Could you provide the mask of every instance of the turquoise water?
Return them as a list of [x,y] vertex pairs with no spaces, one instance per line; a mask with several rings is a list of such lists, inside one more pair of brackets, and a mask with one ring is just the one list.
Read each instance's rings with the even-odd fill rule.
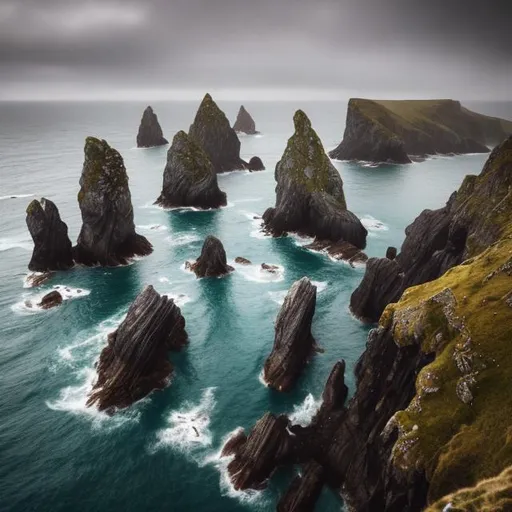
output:
[[[228,195],[229,206],[216,212],[164,211],[151,205],[160,193],[166,148],[139,150],[133,147],[143,105],[134,103],[0,104],[0,395],[0,510],[68,511],[206,510],[211,511],[272,510],[294,472],[289,470],[278,473],[264,492],[242,493],[231,490],[218,455],[224,437],[239,427],[250,428],[265,411],[293,413],[296,421],[307,422],[318,405],[323,386],[333,364],[342,357],[348,362],[348,383],[353,390],[352,368],[365,346],[367,329],[349,315],[349,296],[362,277],[364,271],[302,249],[303,241],[293,238],[275,240],[261,236],[253,218],[275,202],[273,169],[293,129],[292,116],[297,107],[305,109],[328,150],[335,146],[342,136],[346,103],[255,103],[247,106],[263,135],[259,137],[242,137],[242,158],[259,155],[269,170],[259,173],[237,172],[219,176],[219,185]],[[76,240],[81,224],[76,198],[82,162],[84,138],[90,134],[104,138],[123,154],[130,179],[136,226],[154,244],[154,254],[125,268],[81,269],[58,273],[41,291],[23,287],[32,248],[23,213],[32,196],[52,198],[69,228],[71,240]],[[191,344],[181,353],[171,355],[176,368],[171,386],[111,418],[84,407],[85,399],[94,376],[93,365],[106,341],[106,335],[117,327],[131,302],[146,284],[153,284],[160,293],[174,295],[186,319]],[[406,166],[386,166],[375,169],[355,164],[335,163],[343,179],[349,208],[361,217],[369,230],[367,254],[381,257],[389,245],[401,245],[404,229],[424,207],[441,207],[466,174],[479,172],[486,157],[479,154],[446,158],[441,157]],[[319,289],[313,332],[325,352],[315,357],[292,393],[282,395],[265,388],[258,378],[273,341],[273,325],[280,303],[291,283],[305,275],[316,281]],[[230,261],[242,255],[256,264],[269,263],[282,267],[277,276],[263,275],[255,268],[236,266],[236,272],[223,279],[199,280],[183,269],[184,261],[198,257],[203,238],[213,233],[223,241]],[[197,107],[195,103],[153,104],[168,139],[179,129],[188,129]],[[23,303],[58,284],[69,298],[60,308],[44,312],[27,310]],[[342,504],[334,494],[325,489],[317,508],[322,511],[341,510]],[[239,105],[227,103],[220,105],[233,120]]]

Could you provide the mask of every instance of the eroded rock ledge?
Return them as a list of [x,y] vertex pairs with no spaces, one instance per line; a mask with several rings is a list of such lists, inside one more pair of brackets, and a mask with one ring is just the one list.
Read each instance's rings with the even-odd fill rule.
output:
[[166,296],[160,296],[152,286],[147,286],[139,295],[131,306],[125,319],[116,331],[108,335],[108,346],[103,349],[97,364],[97,379],[87,402],[87,406],[96,405],[98,409],[113,413],[117,409],[126,408],[156,389],[162,389],[168,384],[173,368],[167,353],[172,350],[180,350],[187,342],[187,334],[185,330],[185,320],[175,302]]
[[194,272],[199,278],[206,277],[220,277],[234,271],[234,268],[228,265],[225,251],[221,241],[217,238],[211,235],[206,238],[202,248],[201,254],[197,260],[193,264],[188,263],[188,268]]
[[311,332],[311,327],[316,305],[316,288],[308,278],[304,277],[292,285],[285,299],[277,318],[275,325],[275,339],[273,349],[266,361],[264,367],[264,379],[269,386],[279,391],[287,391],[291,389],[300,375],[304,367],[316,348],[316,344]]
[[168,140],[163,137],[163,133],[156,114],[154,112],[151,106],[148,106],[145,110],[142,117],[137,137],[137,147],[142,148],[146,148],[160,146],[168,144]]
[[152,253],[152,246],[147,239],[135,232],[133,209],[126,170],[121,155],[104,140],[88,137],[85,144],[84,152],[85,156],[78,197],[83,223],[74,252],[74,258],[77,263],[89,266],[97,265],[106,266],[113,266],[125,264],[134,256],[144,256]]
[[179,207],[188,207],[192,206],[204,209],[218,208],[227,204],[226,194],[220,190],[217,180],[217,175],[211,162],[202,148],[183,131],[179,131],[175,136],[167,155],[167,162],[164,172],[162,193],[155,203],[166,208]]

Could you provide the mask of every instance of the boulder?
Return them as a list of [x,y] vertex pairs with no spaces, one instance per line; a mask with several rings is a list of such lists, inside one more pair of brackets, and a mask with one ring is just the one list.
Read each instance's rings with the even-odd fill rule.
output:
[[74,248],[74,258],[76,262],[88,266],[113,266],[126,264],[133,256],[144,256],[152,253],[152,246],[147,239],[135,232],[134,217],[127,173],[121,155],[104,140],[88,137],[84,147],[85,158],[80,183],[81,188],[78,194],[78,200],[83,222],[77,244]]
[[267,209],[263,216],[265,230],[275,236],[281,236],[289,231],[335,242],[346,241],[361,249],[365,248],[367,231],[356,216],[347,209],[341,177],[325,153],[322,144],[305,113],[299,110],[294,114],[295,134],[289,139],[287,147],[275,170],[276,186],[276,204],[274,208]]
[[204,209],[215,208],[227,205],[226,194],[220,190],[217,180],[217,175],[213,166],[207,155],[200,146],[183,131],[179,131],[175,136],[167,155],[167,162],[164,172],[162,193],[155,203],[166,208],[179,207],[195,207]]
[[316,288],[308,278],[304,277],[292,285],[285,299],[277,318],[275,325],[275,337],[273,349],[266,361],[264,367],[264,379],[269,386],[279,391],[287,391],[291,389],[302,372],[304,367],[316,348],[316,344],[311,332],[311,326],[316,304]]
[[142,117],[137,137],[137,147],[142,148],[146,148],[160,146],[168,144],[168,141],[163,137],[163,133],[159,123],[158,119],[151,106],[148,106],[145,110]]
[[112,413],[119,409],[125,408],[146,396],[155,389],[162,389],[168,384],[173,367],[168,358],[168,351],[179,350],[187,343],[187,334],[185,330],[185,320],[179,308],[172,299],[158,294],[152,286],[147,286],[138,296],[130,307],[126,317],[117,330],[108,335],[108,345],[103,349],[96,367],[98,376],[87,402],[87,406],[96,405],[99,410]]
[[265,167],[262,161],[259,157],[255,156],[250,159],[250,160],[247,165],[248,170],[252,172],[257,171],[261,171],[265,170]]
[[41,201],[33,200],[28,206],[26,212],[26,223],[34,243],[34,248],[31,260],[29,264],[29,269],[38,272],[46,272],[56,270],[65,270],[71,268],[73,264],[72,244],[68,236],[68,226],[61,220],[58,209],[54,203],[48,199],[42,198]]
[[261,265],[261,269],[270,273],[272,273],[274,274],[278,272],[279,268],[277,265],[262,263]]
[[233,125],[233,129],[237,132],[241,132],[250,135],[254,135],[260,133],[256,129],[255,123],[252,117],[247,111],[243,105],[242,105],[239,110],[235,124]]
[[251,265],[252,263],[251,261],[243,257],[236,257],[235,259],[235,263],[241,264],[244,265]]
[[38,305],[41,308],[45,310],[61,305],[63,302],[63,297],[58,291],[54,290],[55,291],[50,292],[43,297]]
[[191,264],[190,268],[199,278],[206,277],[220,277],[233,271],[235,269],[227,264],[227,259],[225,251],[221,241],[217,238],[211,235],[206,238],[202,248],[201,254],[195,263]]

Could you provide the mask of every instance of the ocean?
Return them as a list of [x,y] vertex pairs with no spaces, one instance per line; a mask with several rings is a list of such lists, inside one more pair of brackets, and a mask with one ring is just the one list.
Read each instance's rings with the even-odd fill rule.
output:
[[[0,103],[0,490],[0,511],[129,511],[154,510],[231,512],[249,510],[271,511],[298,469],[278,471],[264,491],[238,492],[231,487],[219,452],[226,437],[241,426],[248,431],[266,411],[291,414],[296,422],[307,424],[319,405],[323,386],[334,363],[343,357],[347,363],[347,383],[354,390],[353,368],[365,346],[368,329],[352,317],[348,308],[350,296],[365,272],[304,249],[305,240],[295,237],[274,239],[263,236],[254,217],[275,203],[274,169],[293,131],[292,113],[300,107],[309,115],[327,150],[337,146],[343,134],[347,102],[251,103],[245,105],[256,121],[260,136],[241,136],[242,158],[260,155],[268,170],[260,173],[236,172],[218,176],[220,188],[228,193],[228,207],[215,211],[165,211],[153,205],[161,190],[167,148],[135,149],[135,139],[145,103],[33,103]],[[56,203],[74,243],[82,223],[77,202],[85,136],[91,135],[105,139],[123,155],[129,177],[137,230],[154,244],[153,254],[126,267],[82,269],[60,272],[39,290],[23,287],[33,246],[25,222],[25,208],[33,198],[47,197]],[[161,293],[174,297],[186,319],[191,344],[180,353],[170,355],[176,369],[170,387],[111,417],[85,407],[86,396],[95,377],[94,364],[106,342],[107,334],[115,329],[138,293],[149,283]],[[486,155],[433,157],[414,165],[373,167],[354,163],[334,163],[343,178],[348,207],[360,217],[369,231],[367,255],[382,257],[390,244],[399,247],[404,238],[404,229],[425,208],[441,207],[467,174],[479,174]],[[292,392],[282,395],[266,388],[260,378],[263,364],[273,345],[273,323],[289,286],[304,275],[310,277],[319,288],[312,333],[325,352],[315,356]],[[256,262],[280,265],[278,274],[262,274],[257,268],[235,265],[236,271],[224,279],[197,279],[183,268],[185,261],[197,258],[208,233],[221,238],[231,263],[239,255]],[[180,129],[188,130],[200,102],[152,103],[168,140]],[[36,299],[57,285],[66,299],[61,307],[47,311],[27,308],[24,301]],[[512,119],[512,103],[465,103],[471,109]],[[343,509],[338,495],[325,488],[316,510],[329,512]],[[234,122],[239,104],[220,101],[219,105]]]

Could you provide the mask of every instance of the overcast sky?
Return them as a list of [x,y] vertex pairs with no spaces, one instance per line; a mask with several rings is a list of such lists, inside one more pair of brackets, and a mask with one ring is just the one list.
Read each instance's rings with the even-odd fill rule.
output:
[[220,97],[240,99],[303,97],[344,98],[351,96],[389,97],[454,97],[462,99],[512,99],[512,0],[138,0],[0,0],[0,99],[21,98],[110,98],[117,99],[200,98],[207,89]]

